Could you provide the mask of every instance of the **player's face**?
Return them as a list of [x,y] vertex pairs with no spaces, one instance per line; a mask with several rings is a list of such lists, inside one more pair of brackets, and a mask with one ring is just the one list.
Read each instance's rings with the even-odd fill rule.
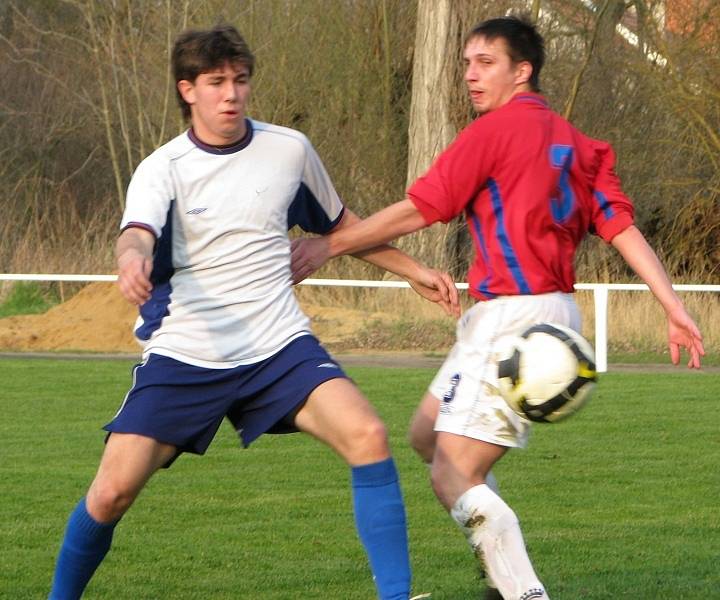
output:
[[514,63],[508,53],[506,43],[502,37],[489,40],[484,37],[474,37],[469,40],[464,51],[465,81],[469,91],[472,104],[477,113],[482,114],[496,109],[507,103],[516,92],[530,90],[527,82],[532,71],[531,65],[527,62]]
[[239,141],[246,133],[245,113],[251,90],[249,68],[241,63],[226,63],[225,65],[212,71],[198,75],[194,82],[183,80],[177,83],[184,100],[191,106],[191,119],[194,131],[200,140],[210,145],[226,145]]

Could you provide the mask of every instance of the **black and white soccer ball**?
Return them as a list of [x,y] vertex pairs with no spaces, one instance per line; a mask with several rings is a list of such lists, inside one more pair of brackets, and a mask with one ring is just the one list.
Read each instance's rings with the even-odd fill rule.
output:
[[597,382],[597,375],[593,348],[579,333],[565,326],[552,323],[541,323],[528,328],[522,335],[510,338],[498,356],[498,387],[502,396],[514,412],[532,421],[539,422],[555,422],[565,419],[576,412],[587,403]]

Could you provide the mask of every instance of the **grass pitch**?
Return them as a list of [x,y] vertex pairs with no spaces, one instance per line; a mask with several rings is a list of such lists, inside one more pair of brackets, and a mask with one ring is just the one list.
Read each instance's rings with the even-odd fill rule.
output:
[[[718,509],[720,440],[717,404],[720,388],[717,374],[678,371],[666,374],[610,373],[603,376],[590,406],[564,424],[535,426],[529,450],[511,452],[496,469],[503,496],[519,515],[534,565],[554,600],[697,598],[715,597],[720,586],[717,564],[720,535]],[[117,529],[113,548],[84,596],[89,599],[371,600],[375,593],[353,525],[348,470],[329,450],[303,435],[264,436],[248,450],[240,450],[233,431],[225,424],[205,457],[186,456],[154,478]],[[46,598],[55,558],[68,514],[89,485],[102,450],[102,425],[112,417],[127,390],[130,362],[3,359],[0,409],[0,599]],[[413,456],[404,438],[409,417],[433,374],[432,370],[356,368],[348,370],[388,423],[407,501],[415,593],[432,592],[432,600],[478,599],[482,585],[463,537],[433,498],[426,468]]]

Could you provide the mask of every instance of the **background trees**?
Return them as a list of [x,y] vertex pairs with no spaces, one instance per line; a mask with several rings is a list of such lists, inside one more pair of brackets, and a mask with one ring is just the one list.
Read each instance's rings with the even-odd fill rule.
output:
[[[479,19],[515,11],[535,12],[547,41],[548,61],[541,83],[553,106],[590,134],[613,142],[619,156],[618,169],[637,207],[638,223],[666,259],[678,280],[716,281],[720,259],[720,79],[720,4],[709,1],[601,0],[470,1],[316,0],[181,1],[159,0],[30,0],[0,4],[0,208],[0,271],[112,271],[112,244],[130,175],[142,156],[183,129],[168,68],[168,55],[174,36],[185,27],[204,27],[222,20],[235,24],[248,39],[258,58],[251,116],[302,129],[318,148],[343,198],[361,215],[401,198],[405,186],[471,117],[459,74],[462,35]],[[470,250],[461,228],[453,224],[407,238],[404,245],[428,261],[462,275]],[[610,250],[591,240],[578,260],[579,275],[587,281],[626,276]],[[373,275],[356,260],[328,265],[326,274],[359,277]]]

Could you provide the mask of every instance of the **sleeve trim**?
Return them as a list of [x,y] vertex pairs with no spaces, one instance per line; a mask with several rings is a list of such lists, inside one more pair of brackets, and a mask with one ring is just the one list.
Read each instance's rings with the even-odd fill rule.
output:
[[627,213],[623,213],[608,221],[598,228],[598,233],[602,239],[608,243],[611,243],[614,237],[626,229],[633,225],[634,221],[633,216]]
[[160,237],[159,233],[155,231],[153,227],[149,225],[144,223],[131,221],[122,227],[120,233],[122,233],[128,229],[135,228],[142,229],[149,232],[154,236],[156,240]]
[[329,227],[328,232],[332,231],[341,221],[345,213],[346,208],[345,205],[342,205],[341,209],[337,217],[331,221]]
[[410,192],[408,192],[407,196],[412,203],[413,203],[425,220],[427,226],[434,224],[435,222],[442,221],[442,217],[435,207],[427,203],[421,199],[415,196]]

